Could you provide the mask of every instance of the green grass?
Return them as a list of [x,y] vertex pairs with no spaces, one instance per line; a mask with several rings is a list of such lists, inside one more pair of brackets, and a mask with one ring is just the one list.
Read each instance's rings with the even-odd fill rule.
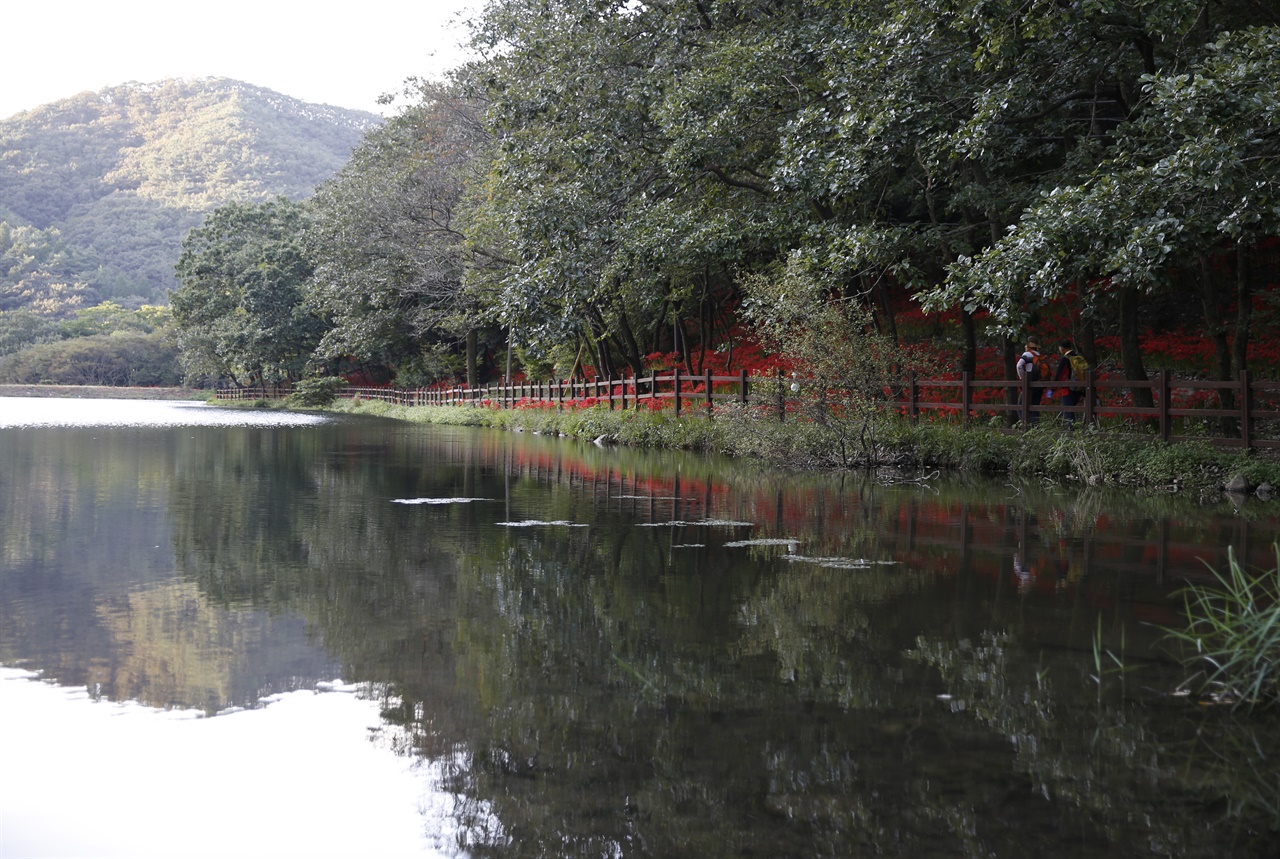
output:
[[[799,469],[897,466],[901,469],[939,469],[963,473],[998,474],[1098,487],[1125,487],[1147,492],[1181,494],[1205,500],[1220,498],[1223,485],[1234,475],[1242,475],[1252,488],[1267,482],[1280,488],[1280,458],[1216,447],[1201,441],[1164,443],[1147,435],[1102,434],[1090,428],[1068,432],[1048,421],[1025,432],[1007,433],[998,422],[963,427],[945,422],[914,424],[894,414],[881,417],[868,432],[855,436],[838,425],[823,427],[791,417],[781,422],[761,412],[738,406],[721,407],[711,421],[699,414],[674,417],[672,411],[610,410],[604,406],[582,409],[497,409],[469,406],[397,406],[377,400],[338,400],[324,408],[337,412],[380,416],[415,422],[516,430],[642,447],[707,451]],[[261,404],[219,402],[224,405],[265,407]]]
[[1280,701],[1280,548],[1276,548],[1276,568],[1252,573],[1244,569],[1230,552],[1227,571],[1214,570],[1217,585],[1190,585],[1181,592],[1188,624],[1187,629],[1165,629],[1166,633],[1189,652],[1186,663],[1197,670],[1201,691],[1222,702],[1273,705]]

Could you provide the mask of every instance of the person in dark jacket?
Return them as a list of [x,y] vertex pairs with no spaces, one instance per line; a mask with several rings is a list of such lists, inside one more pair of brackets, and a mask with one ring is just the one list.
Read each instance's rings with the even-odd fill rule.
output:
[[[1062,339],[1059,344],[1059,352],[1060,358],[1053,378],[1055,382],[1083,382],[1086,380],[1079,373],[1077,367],[1081,362],[1070,339]],[[1061,404],[1065,407],[1074,407],[1079,403],[1083,395],[1083,387],[1060,387]],[[1064,411],[1063,414],[1069,428],[1074,428],[1076,415],[1074,411]],[[1077,360],[1073,361],[1071,356],[1076,356]],[[1053,396],[1052,390],[1048,395]]]

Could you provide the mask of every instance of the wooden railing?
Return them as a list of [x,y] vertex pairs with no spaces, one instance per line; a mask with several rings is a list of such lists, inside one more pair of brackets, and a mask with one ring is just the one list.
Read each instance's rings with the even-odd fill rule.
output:
[[[1280,448],[1275,422],[1280,421],[1280,381],[1255,379],[1249,371],[1242,371],[1235,381],[1176,379],[1167,371],[1160,371],[1153,380],[1137,381],[1103,378],[1093,369],[1083,381],[977,381],[964,372],[958,380],[912,380],[907,387],[903,405],[914,420],[927,410],[954,413],[963,425],[984,415],[1011,414],[1025,427],[1038,415],[1071,415],[1085,423],[1113,425],[1140,422],[1151,427],[1164,442],[1199,438],[1230,446]],[[1237,432],[1230,434],[1215,434],[1204,431],[1190,432],[1192,422],[1230,422]],[[1150,391],[1153,405],[1148,407],[1133,405],[1134,391]],[[1057,395],[1031,406],[1031,391],[1053,392]],[[1062,403],[1062,391],[1078,391],[1079,401],[1070,407]],[[1266,425],[1266,438],[1255,432]],[[1223,401],[1234,402],[1232,408],[1221,407]],[[1011,390],[1018,392],[1016,399],[1006,394]],[[1211,399],[1219,401],[1216,407],[1207,404]]]
[[[885,407],[898,409],[915,421],[928,415],[962,423],[1002,416],[1016,426],[1028,427],[1037,418],[1060,415],[1115,431],[1145,427],[1167,442],[1198,438],[1225,445],[1280,449],[1280,381],[1256,379],[1246,370],[1234,382],[1176,379],[1165,370],[1146,382],[1103,378],[1094,369],[1084,381],[975,380],[966,372],[958,379],[915,379],[883,391]],[[571,380],[403,390],[384,387],[346,387],[338,395],[350,399],[379,400],[399,405],[480,406],[492,408],[550,408],[606,406],[610,409],[672,408],[677,417],[692,411],[711,415],[717,403],[732,402],[761,406],[783,421],[796,405],[792,379],[777,376],[686,374],[678,370],[622,379]],[[231,400],[286,396],[286,386],[219,389],[216,398]],[[1153,407],[1133,406],[1134,391],[1150,390]],[[1079,391],[1079,402],[1072,406],[1062,405],[1063,390]],[[1056,392],[1032,407],[1031,391]],[[1220,406],[1223,401],[1235,403],[1230,409]]]
[[[747,404],[750,400],[753,381],[745,370],[736,375],[686,374],[677,369],[667,373],[621,379],[569,380],[554,382],[525,382],[468,388],[426,389],[418,403],[426,405],[484,405],[501,408],[526,407],[541,405],[607,405],[611,410],[642,407],[661,408],[670,403],[678,417],[690,406],[702,406],[711,412],[716,402],[733,401]],[[347,389],[342,396],[350,396],[353,389]]]

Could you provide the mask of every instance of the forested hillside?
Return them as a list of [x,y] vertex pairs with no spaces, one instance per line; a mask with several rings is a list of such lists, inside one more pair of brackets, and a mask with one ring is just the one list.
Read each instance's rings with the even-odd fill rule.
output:
[[304,197],[340,169],[363,134],[381,121],[377,115],[298,101],[271,91],[224,78],[132,84],[77,95],[0,121],[0,312],[29,308],[45,316],[60,316],[110,299],[127,307],[166,302],[182,240],[207,212],[225,203]]

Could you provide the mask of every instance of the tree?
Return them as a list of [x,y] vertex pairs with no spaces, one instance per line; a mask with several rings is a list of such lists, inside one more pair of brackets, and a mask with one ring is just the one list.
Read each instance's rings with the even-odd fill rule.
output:
[[[1009,302],[1015,283],[1038,303],[1054,300],[1072,284],[1091,283],[1094,304],[1110,291],[1120,292],[1122,307],[1131,308],[1139,297],[1159,290],[1180,288],[1200,297],[1207,330],[1216,345],[1219,379],[1245,368],[1251,303],[1250,255],[1254,246],[1280,229],[1280,63],[1276,58],[1280,35],[1276,27],[1257,27],[1220,35],[1174,67],[1143,77],[1141,112],[1114,135],[1115,143],[1080,180],[1046,191],[1003,238],[983,254],[958,267],[950,286],[930,298],[935,306],[955,300],[981,301],[1005,319],[1017,319],[1018,309]],[[1131,321],[1125,363],[1129,378],[1143,378]],[[1228,345],[1228,323],[1221,311],[1229,298],[1238,306],[1233,348]]]
[[54,318],[37,313],[26,307],[18,310],[0,311],[0,356],[10,354],[40,343],[60,339],[59,325]]
[[323,358],[348,357],[389,366],[407,377],[422,360],[424,347],[461,342],[481,325],[476,299],[462,284],[468,256],[460,213],[466,189],[483,165],[489,139],[479,125],[474,105],[448,86],[412,81],[407,92],[419,100],[367,135],[341,173],[320,188],[311,202],[313,216],[308,239],[317,264],[308,289],[310,304],[333,321],[318,349]]
[[256,205],[231,204],[216,209],[186,237],[176,271],[183,286],[172,294],[172,307],[185,369],[191,378],[229,377],[239,382],[279,382],[301,378],[312,361],[312,353],[326,329],[324,320],[304,304],[304,286],[314,267],[305,250],[306,208],[280,197],[274,201]]
[[501,235],[510,265],[474,270],[471,278],[490,291],[497,318],[529,354],[547,353],[567,342],[595,347],[597,370],[609,375],[618,363],[642,374],[645,354],[665,344],[687,353],[688,324],[704,348],[739,299],[733,269],[771,261],[786,249],[778,234],[793,235],[801,223],[780,203],[768,179],[779,120],[794,105],[783,59],[770,59],[772,50],[788,41],[769,37],[770,28],[787,34],[787,20],[800,3],[642,4],[614,2],[504,0],[488,7],[475,30],[474,45],[485,59],[467,73],[489,107],[486,117],[498,147],[476,210],[477,233]]
[[97,334],[37,344],[0,358],[0,381],[15,384],[51,383],[73,385],[138,386],[177,385],[181,377],[177,351],[171,339],[163,332],[120,331],[111,335]]

